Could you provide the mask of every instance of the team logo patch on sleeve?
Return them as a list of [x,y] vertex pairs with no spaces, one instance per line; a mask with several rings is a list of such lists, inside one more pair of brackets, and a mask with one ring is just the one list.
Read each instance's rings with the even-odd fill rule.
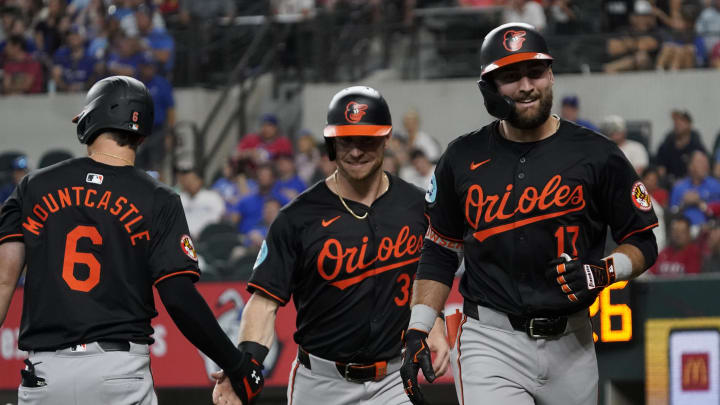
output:
[[253,267],[253,270],[257,268],[258,266],[264,262],[267,257],[268,253],[268,250],[266,241],[264,240],[262,244],[259,252]]
[[184,254],[194,261],[198,261],[198,257],[192,241],[189,235],[182,235],[180,242],[181,248]]
[[643,211],[650,211],[652,208],[652,204],[650,196],[645,186],[642,182],[638,181],[633,184],[631,194],[631,198],[635,206],[639,209]]
[[432,177],[428,186],[428,188],[425,195],[425,200],[429,203],[434,203],[436,199],[437,195],[437,184],[435,174],[433,173]]

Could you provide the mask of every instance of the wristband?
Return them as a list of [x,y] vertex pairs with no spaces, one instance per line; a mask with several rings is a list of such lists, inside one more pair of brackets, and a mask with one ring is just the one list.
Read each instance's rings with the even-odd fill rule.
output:
[[251,354],[253,358],[262,364],[266,357],[269,352],[269,349],[263,345],[256,342],[250,341],[243,341],[237,345],[238,350],[242,352],[247,352]]
[[413,329],[419,330],[425,332],[429,332],[432,328],[438,315],[438,312],[430,306],[422,304],[417,304],[412,307],[408,330]]
[[615,281],[625,281],[629,280],[632,276],[632,263],[629,257],[625,254],[618,252],[616,252],[603,259],[612,258],[614,266],[615,272]]

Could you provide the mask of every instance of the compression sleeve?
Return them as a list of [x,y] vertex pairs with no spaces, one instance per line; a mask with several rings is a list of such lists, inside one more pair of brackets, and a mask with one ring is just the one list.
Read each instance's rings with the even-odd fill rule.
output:
[[167,311],[183,335],[196,347],[204,353],[224,370],[230,370],[242,360],[242,355],[218,324],[214,315],[203,298],[197,290],[189,276],[182,275],[165,279],[156,284],[160,297]]
[[431,280],[439,282],[452,287],[455,273],[458,269],[459,263],[458,253],[440,245],[425,237],[422,249],[422,253],[417,272],[416,279],[421,280]]

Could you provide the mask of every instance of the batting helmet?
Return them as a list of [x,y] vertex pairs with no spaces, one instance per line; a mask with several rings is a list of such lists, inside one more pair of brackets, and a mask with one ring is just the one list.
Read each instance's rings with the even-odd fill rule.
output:
[[505,66],[520,62],[532,60],[545,60],[551,63],[553,59],[549,52],[545,39],[532,25],[521,23],[508,23],[495,28],[486,35],[483,41],[480,54],[481,64],[481,76],[478,85],[483,95],[486,108],[490,114],[500,119],[508,119],[514,108],[514,101],[509,97],[500,95],[494,83],[485,76],[490,73]]
[[85,106],[81,113],[74,117],[72,122],[77,124],[77,135],[80,142],[84,144],[90,144],[103,130],[112,130],[128,132],[142,136],[149,136],[152,131],[154,116],[154,110],[152,98],[146,86],[141,82],[133,78],[125,76],[113,76],[97,81],[87,93]]
[[324,135],[328,150],[328,155],[331,160],[335,160],[335,146],[331,138],[346,136],[386,136],[392,133],[392,121],[388,105],[382,95],[375,89],[365,86],[353,86],[342,90],[335,94],[331,100],[328,109],[326,126],[324,130]]

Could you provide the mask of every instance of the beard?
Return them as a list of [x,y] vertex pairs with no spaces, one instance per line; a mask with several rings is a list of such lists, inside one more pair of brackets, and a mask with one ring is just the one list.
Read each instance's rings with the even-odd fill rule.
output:
[[543,93],[541,93],[539,100],[539,105],[537,110],[530,110],[524,111],[522,115],[518,113],[518,108],[517,104],[514,106],[510,116],[507,120],[513,127],[525,130],[537,128],[547,120],[551,113],[553,98],[552,88],[550,87]]

